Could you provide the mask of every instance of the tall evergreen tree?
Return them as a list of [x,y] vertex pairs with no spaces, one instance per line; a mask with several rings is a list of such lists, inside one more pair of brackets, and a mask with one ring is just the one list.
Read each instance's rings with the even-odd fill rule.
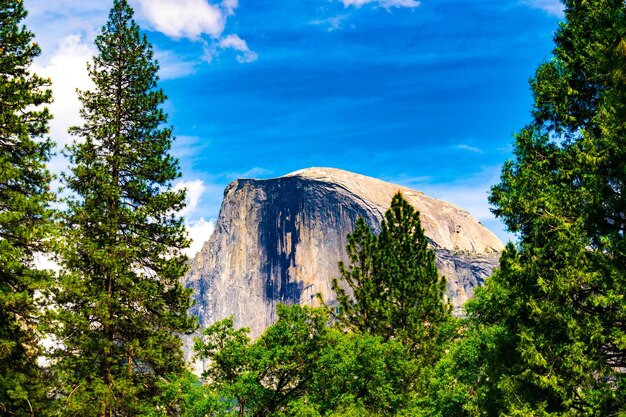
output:
[[32,41],[33,35],[21,22],[27,15],[21,0],[0,0],[0,415],[31,415],[37,411],[35,385],[40,378],[36,360],[39,352],[35,326],[38,313],[34,300],[34,291],[42,288],[46,275],[33,269],[33,253],[42,249],[48,229],[49,217],[48,203],[53,199],[49,189],[50,176],[44,167],[51,153],[52,143],[42,138],[48,131],[49,111],[41,106],[51,102],[51,91],[47,88],[50,82],[30,72],[33,60],[40,52],[38,45]]
[[434,360],[440,326],[451,318],[451,306],[444,300],[445,280],[436,269],[434,252],[428,246],[428,241],[421,226],[419,214],[398,192],[393,198],[390,207],[381,223],[381,232],[377,237],[361,217],[357,222],[355,231],[349,235],[347,250],[351,265],[339,264],[341,279],[352,291],[352,296],[342,289],[338,279],[333,280],[333,289],[337,294],[339,306],[338,320],[345,326],[389,339],[399,339],[408,349],[426,362]]
[[509,356],[496,355],[487,364],[491,374],[500,376],[493,383],[505,400],[506,408],[493,411],[513,415],[624,415],[626,411],[626,21],[626,6],[623,0],[569,0],[565,2],[565,19],[555,36],[554,58],[539,67],[531,84],[535,99],[532,122],[516,136],[515,160],[505,163],[500,183],[492,189],[491,201],[495,206],[494,212],[520,237],[519,246],[509,245],[501,260],[501,267],[470,307],[470,314],[478,325],[499,329],[500,341],[492,349],[509,351]]
[[154,401],[164,387],[161,378],[182,373],[184,366],[180,340],[177,333],[187,333],[194,329],[194,321],[186,314],[190,304],[190,293],[177,281],[186,270],[187,258],[180,251],[189,244],[182,221],[176,214],[184,205],[184,191],[172,191],[172,181],[180,176],[178,162],[168,153],[172,142],[171,128],[165,126],[166,116],[160,107],[166,98],[157,85],[157,65],[150,45],[133,20],[133,11],[125,0],[115,0],[108,21],[96,39],[98,54],[88,68],[96,90],[80,92],[84,125],[70,129],[79,138],[68,150],[72,170],[64,179],[72,195],[67,201],[68,207],[64,215],[65,246],[62,251],[63,272],[56,295],[56,336],[60,344],[51,357],[61,388],[54,395],[64,403],[59,409],[60,415],[101,416],[132,416],[164,412]]

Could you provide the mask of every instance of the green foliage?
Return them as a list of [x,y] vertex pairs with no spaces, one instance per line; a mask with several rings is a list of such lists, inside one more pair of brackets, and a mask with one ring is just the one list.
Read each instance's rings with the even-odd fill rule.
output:
[[58,415],[105,416],[130,416],[160,413],[167,414],[167,410],[155,403],[164,390],[163,378],[183,373],[184,365],[179,334],[193,331],[196,323],[186,314],[190,304],[189,292],[177,281],[186,270],[187,258],[181,252],[188,244],[182,220],[174,214],[184,206],[184,192],[172,191],[172,181],[180,176],[178,162],[168,154],[172,140],[170,127],[165,127],[166,116],[160,107],[166,97],[157,86],[157,66],[151,47],[132,19],[133,12],[125,0],[115,0],[107,22],[95,42],[99,52],[88,69],[96,90],[80,92],[84,125],[70,129],[79,138],[67,151],[72,164],[69,174],[63,177],[70,193],[63,219],[62,275],[52,294],[58,307],[50,311],[53,321],[50,330],[60,343],[51,353],[52,367],[59,382],[53,394],[59,402]]
[[20,0],[0,0],[0,414],[12,416],[39,414],[43,402],[39,385],[42,379],[36,360],[40,352],[36,327],[39,319],[34,294],[46,286],[47,274],[33,269],[33,254],[46,249],[46,238],[51,231],[48,204],[53,198],[49,190],[50,175],[45,168],[53,144],[43,137],[48,131],[49,111],[41,106],[52,101],[49,81],[29,72],[34,59],[40,52],[38,45],[32,41],[33,35],[21,22],[27,14]]
[[440,335],[440,326],[451,319],[451,306],[444,301],[445,279],[439,275],[435,262],[434,252],[428,248],[428,241],[421,226],[419,215],[398,192],[393,198],[390,209],[386,213],[381,225],[381,232],[377,237],[362,218],[358,219],[354,232],[348,236],[347,252],[351,263],[348,267],[340,263],[341,280],[352,290],[352,296],[341,287],[339,280],[334,280],[333,289],[337,295],[339,306],[337,317],[340,323],[347,328],[380,336],[387,340],[395,339],[401,342],[425,364],[434,362],[438,354],[437,342]]
[[292,401],[300,397],[311,383],[314,369],[324,348],[329,330],[326,325],[329,319],[323,310],[297,306],[279,306],[277,310],[279,320],[252,344],[246,334],[248,329],[234,330],[231,318],[217,323],[204,330],[205,339],[196,341],[196,350],[200,358],[210,359],[210,366],[203,376],[209,381],[209,385],[227,400],[233,400],[241,415],[272,415],[283,410]]
[[179,417],[199,417],[225,415],[227,411],[227,404],[219,399],[220,398],[205,385],[202,384],[198,377],[187,371],[181,375],[171,374],[166,379],[156,382],[159,385],[160,395],[155,401],[158,406],[157,410],[151,410],[146,413],[146,417],[158,417],[165,413]]
[[345,334],[334,328],[329,333],[327,345],[316,366],[314,381],[306,397],[309,402],[317,405],[320,415],[336,415],[349,414],[348,409],[359,415],[394,415],[405,408],[411,399],[417,387],[419,371],[418,364],[406,347],[398,341],[392,340],[386,341],[382,338],[364,333],[351,332]]
[[[500,338],[490,347],[484,370],[497,378],[498,395],[503,399],[489,415],[505,415],[608,416],[626,413],[625,377],[626,361],[626,181],[626,85],[626,8],[622,0],[566,1],[566,18],[555,35],[554,59],[540,66],[531,83],[535,99],[534,121],[516,136],[515,160],[505,163],[500,183],[492,189],[491,201],[496,207],[494,211],[520,238],[519,247],[509,245],[502,257],[500,269],[477,294],[477,300],[467,308],[474,325],[493,333],[500,328]],[[496,351],[507,351],[509,356],[496,355]]]
[[234,330],[232,319],[223,320],[205,329],[203,339],[197,341],[196,350],[200,358],[209,359],[209,367],[204,374],[208,387],[220,396],[223,402],[230,405],[232,414],[251,416],[281,416],[390,415],[404,408],[411,397],[414,377],[417,371],[415,362],[402,344],[396,341],[383,341],[380,337],[354,333],[345,334],[328,326],[329,318],[327,310],[296,306],[278,306],[278,321],[252,344],[248,338],[246,329]]
[[[447,346],[445,353],[434,367],[427,370],[425,394],[417,400],[419,412],[413,414],[417,416],[445,417],[450,416],[461,417],[498,415],[497,411],[501,408],[503,399],[497,387],[498,375],[506,370],[506,365],[510,363],[511,354],[505,341],[511,336],[503,327],[494,326],[484,327],[471,325],[466,322],[458,330],[460,336]],[[493,369],[485,365],[496,363],[503,364],[501,369]]]

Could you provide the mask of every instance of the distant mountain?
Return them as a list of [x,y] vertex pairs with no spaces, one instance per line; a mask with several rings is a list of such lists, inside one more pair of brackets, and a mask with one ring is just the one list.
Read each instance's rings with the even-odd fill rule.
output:
[[501,241],[466,211],[446,202],[429,197],[418,191],[372,178],[336,169],[324,168],[311,168],[277,178],[264,180],[242,179],[232,182],[226,189],[215,231],[192,261],[190,270],[184,279],[184,284],[193,289],[196,303],[191,312],[198,316],[202,327],[229,316],[234,315],[236,325],[249,327],[254,338],[276,320],[275,307],[277,303],[316,304],[315,293],[321,293],[326,300],[333,301],[331,290],[332,279],[339,276],[337,262],[346,259],[347,234],[352,231],[357,219],[362,215],[371,227],[378,229],[383,214],[389,206],[393,195],[398,191],[421,213],[422,225],[437,256],[437,265],[447,280],[448,294],[458,314],[462,305],[493,271],[503,246]]

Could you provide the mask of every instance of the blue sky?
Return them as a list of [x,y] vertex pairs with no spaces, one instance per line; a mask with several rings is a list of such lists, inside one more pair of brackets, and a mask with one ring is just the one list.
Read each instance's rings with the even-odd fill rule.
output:
[[[550,59],[552,35],[563,15],[559,0],[299,0],[251,1],[247,0],[129,0],[136,11],[136,19],[153,44],[161,66],[161,85],[170,99],[165,106],[178,139],[173,151],[180,158],[183,174],[181,185],[189,188],[189,206],[184,212],[197,246],[210,233],[226,184],[239,177],[271,178],[313,165],[341,168],[415,188],[466,208],[504,240],[510,238],[488,210],[487,195],[489,187],[498,181],[501,164],[511,156],[512,134],[529,122],[532,99],[527,81],[540,62]],[[55,98],[51,136],[61,146],[70,142],[66,127],[80,122],[74,89],[90,87],[84,63],[95,53],[92,39],[106,20],[110,2],[83,0],[24,0],[30,15],[26,23],[35,33],[44,51],[34,70],[53,78]],[[59,156],[50,165],[57,173],[66,165]]]

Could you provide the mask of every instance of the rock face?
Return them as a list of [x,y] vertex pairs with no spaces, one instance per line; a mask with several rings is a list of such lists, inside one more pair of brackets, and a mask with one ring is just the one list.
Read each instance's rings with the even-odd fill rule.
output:
[[346,259],[347,234],[352,231],[357,219],[362,215],[371,227],[378,229],[383,214],[389,206],[393,195],[398,191],[421,213],[421,221],[431,245],[436,253],[438,267],[447,280],[448,294],[457,311],[496,266],[499,253],[503,248],[501,241],[467,212],[450,204],[427,196],[420,192],[360,175],[336,169],[311,168],[278,178],[265,180],[243,179],[232,182],[226,189],[215,232],[192,261],[190,270],[184,280],[185,285],[193,289],[196,303],[191,312],[199,317],[201,326],[205,327],[218,320],[234,315],[236,325],[249,327],[254,338],[275,321],[275,304],[280,303],[316,304],[315,293],[321,293],[326,300],[333,300],[331,289],[332,279],[339,276],[337,261]]

